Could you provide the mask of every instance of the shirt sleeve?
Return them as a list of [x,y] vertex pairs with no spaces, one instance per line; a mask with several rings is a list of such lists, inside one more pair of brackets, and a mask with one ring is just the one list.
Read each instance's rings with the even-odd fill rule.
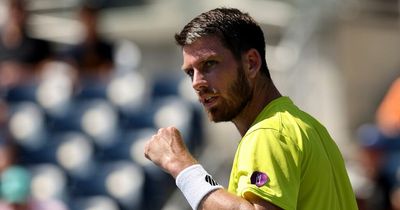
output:
[[299,163],[300,155],[300,151],[290,138],[286,137],[276,130],[272,129],[264,129],[260,128],[245,136],[240,149],[240,154],[238,168],[239,172],[238,183],[238,191],[244,198],[246,193],[252,193],[267,201],[287,210],[296,209],[300,183],[300,177],[301,171]]

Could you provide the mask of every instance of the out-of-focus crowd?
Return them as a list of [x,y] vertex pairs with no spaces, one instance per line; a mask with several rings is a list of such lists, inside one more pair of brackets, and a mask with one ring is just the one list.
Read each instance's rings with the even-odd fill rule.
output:
[[[27,8],[27,2],[22,0],[10,0],[6,3],[7,11],[6,20],[0,30],[0,187],[0,210],[24,210],[31,209],[42,210],[47,209],[57,210],[69,208],[66,204],[56,199],[47,200],[33,199],[31,186],[33,181],[32,170],[28,169],[28,160],[22,160],[21,151],[21,144],[18,140],[24,139],[22,133],[27,132],[21,129],[24,120],[16,122],[14,126],[10,120],[12,114],[15,110],[15,106],[34,97],[40,98],[37,88],[38,84],[42,84],[44,89],[62,89],[76,91],[88,81],[106,82],[113,70],[113,45],[98,35],[97,28],[97,19],[99,11],[94,5],[82,4],[77,15],[84,29],[85,34],[80,43],[72,46],[63,46],[62,50],[56,50],[55,44],[48,41],[32,37],[27,23],[30,17]],[[62,103],[62,95],[52,97],[51,93],[44,96],[51,97],[41,99],[42,104],[55,104],[54,97]],[[35,119],[39,121],[32,121],[27,123],[37,123],[41,120]],[[26,135],[34,135],[28,131]],[[46,188],[45,184],[38,187]],[[54,94],[58,92],[53,90]]]
[[[165,173],[146,160],[143,155],[144,142],[157,128],[172,124],[179,127],[190,142],[186,142],[191,150],[198,149],[202,138],[202,120],[196,106],[182,97],[178,85],[185,81],[171,75],[159,77],[158,82],[148,83],[135,68],[135,64],[124,59],[117,63],[115,42],[101,36],[98,31],[98,21],[101,9],[97,4],[82,3],[75,13],[83,28],[84,35],[78,44],[70,45],[57,43],[33,37],[28,22],[30,14],[25,0],[7,0],[7,21],[0,27],[0,210],[81,210],[96,209],[107,210],[160,209],[174,188],[174,181]],[[135,46],[126,42],[119,54],[124,57],[131,55]]]

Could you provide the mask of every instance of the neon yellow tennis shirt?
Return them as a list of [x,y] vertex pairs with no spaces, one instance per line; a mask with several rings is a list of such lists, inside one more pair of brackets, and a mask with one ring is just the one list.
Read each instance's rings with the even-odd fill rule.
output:
[[281,97],[268,104],[258,116],[253,124],[242,139],[237,149],[231,172],[228,191],[244,198],[245,194],[250,192],[286,210],[358,210],[352,188],[347,174],[342,156],[337,146],[324,127],[315,119],[301,110],[287,97]]

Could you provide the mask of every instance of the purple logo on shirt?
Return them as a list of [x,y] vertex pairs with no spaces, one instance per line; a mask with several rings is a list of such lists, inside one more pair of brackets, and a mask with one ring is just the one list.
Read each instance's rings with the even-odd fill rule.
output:
[[262,172],[256,171],[251,175],[250,181],[251,179],[251,184],[255,184],[258,187],[260,187],[264,185],[269,181],[269,177],[267,176],[268,175]]

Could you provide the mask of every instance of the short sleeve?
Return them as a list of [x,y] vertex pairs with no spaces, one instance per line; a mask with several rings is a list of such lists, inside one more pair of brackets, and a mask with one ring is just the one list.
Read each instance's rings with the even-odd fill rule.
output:
[[296,209],[300,180],[301,168],[299,164],[300,152],[296,144],[287,137],[282,135],[277,130],[260,128],[246,135],[242,140],[242,144],[239,153],[237,169],[238,169],[237,177],[238,183],[238,192],[243,197],[250,192],[286,210],[292,209]]

